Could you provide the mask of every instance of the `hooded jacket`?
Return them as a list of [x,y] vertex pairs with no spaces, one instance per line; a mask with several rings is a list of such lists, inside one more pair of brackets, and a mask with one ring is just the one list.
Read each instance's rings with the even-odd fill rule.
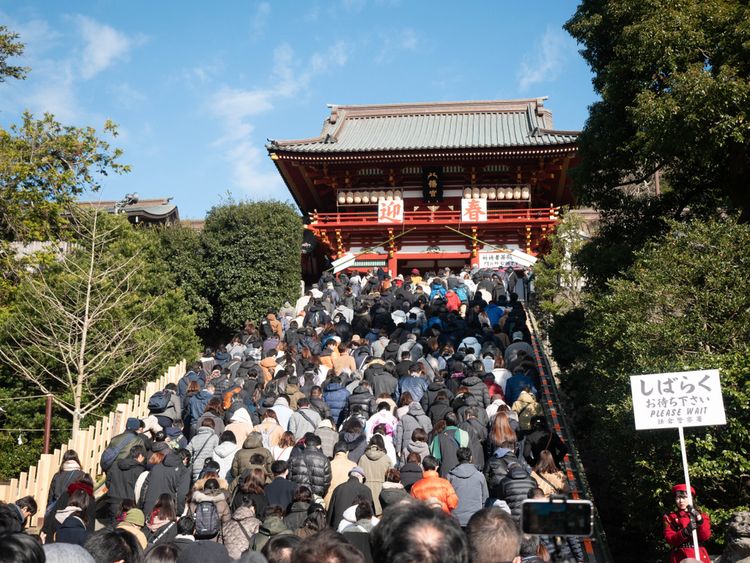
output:
[[426,416],[419,402],[415,400],[410,404],[407,412],[401,419],[395,430],[394,445],[398,453],[405,459],[408,454],[408,443],[411,438],[413,431],[419,427],[429,434],[433,428],[430,418]]
[[[232,560],[239,560],[242,554],[250,548],[253,535],[257,532],[262,522],[255,515],[253,507],[247,506],[240,506],[234,513],[229,521],[222,528],[223,542]],[[247,535],[242,531],[243,527]]]
[[128,457],[129,458],[117,460],[110,469],[108,476],[108,495],[111,500],[116,499],[120,501],[126,499],[135,500],[135,484],[140,474],[146,470],[145,463],[138,463],[135,459]]
[[502,447],[498,447],[486,461],[484,473],[487,481],[490,494],[495,498],[501,498],[500,484],[502,480],[508,473],[510,465],[517,464],[519,460],[512,450]]
[[517,523],[520,519],[521,507],[522,502],[528,498],[528,491],[533,488],[537,487],[536,481],[528,474],[524,468],[519,465],[512,465],[509,470],[507,475],[501,480],[499,485],[500,499],[505,500],[511,509],[511,515]]
[[481,472],[480,473],[472,463],[462,463],[451,470],[448,476],[448,480],[452,485],[459,499],[458,505],[452,514],[458,519],[460,526],[465,527],[473,514],[483,508],[485,501],[489,498],[489,493],[486,480]]
[[485,409],[491,402],[488,389],[483,380],[476,376],[471,376],[467,377],[462,381],[462,385],[468,388],[469,391],[476,399],[481,408]]
[[231,518],[231,513],[224,491],[218,490],[210,492],[204,490],[202,491],[194,491],[192,497],[189,508],[191,514],[195,514],[199,503],[204,502],[210,502],[215,505],[223,526],[229,522]]
[[401,478],[401,482],[406,490],[409,492],[413,484],[423,478],[423,470],[421,465],[414,463],[406,463],[400,468]]
[[307,517],[307,512],[310,506],[310,503],[298,501],[299,502],[293,502],[289,509],[288,514],[282,519],[287,528],[293,532],[300,528],[301,528]]
[[348,453],[348,458],[356,463],[364,453],[367,447],[367,440],[364,433],[359,433],[357,434],[349,432],[341,432],[338,439],[346,444]]
[[232,413],[229,424],[226,426],[225,431],[231,431],[235,436],[236,443],[241,446],[247,437],[253,430],[252,420],[249,413],[245,407],[240,407]]
[[382,510],[379,498],[385,479],[385,474],[393,465],[385,451],[381,450],[375,446],[369,446],[366,450],[364,455],[359,459],[358,465],[364,470],[366,478],[365,485],[371,490],[375,511],[375,516],[381,514]]
[[253,551],[260,552],[268,541],[273,537],[280,535],[292,535],[292,531],[288,529],[281,518],[277,516],[268,516],[262,523],[253,539]]
[[384,510],[388,507],[396,504],[402,500],[411,496],[409,494],[401,483],[384,482],[379,496],[379,500],[382,510]]
[[233,460],[236,453],[241,448],[237,444],[227,441],[217,445],[214,449],[211,455],[212,459],[219,464],[218,474],[222,479],[226,479],[229,472],[230,472]]
[[343,419],[342,413],[345,412],[348,402],[348,398],[350,394],[340,383],[330,383],[324,388],[323,398],[330,409],[331,415],[336,424],[340,424]]
[[378,397],[383,394],[387,394],[391,397],[395,397],[396,390],[398,385],[398,380],[384,369],[384,364],[377,362],[369,363],[369,367],[365,371],[365,380],[371,384],[373,396]]
[[255,454],[259,454],[263,456],[265,461],[264,465],[267,475],[271,476],[271,465],[273,461],[273,457],[271,453],[267,448],[263,447],[261,435],[257,432],[252,432],[246,439],[242,445],[242,449],[236,452],[232,464],[232,474],[235,478],[240,476],[244,471],[250,467],[250,459]]
[[168,452],[161,464],[157,464],[151,469],[145,482],[142,493],[143,499],[143,511],[146,515],[151,513],[160,495],[164,493],[170,493],[176,500],[176,513],[182,514],[185,504],[185,500],[190,488],[191,472],[182,462],[181,458],[174,453]]
[[86,526],[79,516],[80,510],[76,507],[69,507],[70,510],[62,514],[58,513],[55,518],[59,521],[54,535],[54,543],[68,543],[83,546],[89,536],[89,532],[86,528]]
[[351,415],[356,409],[357,406],[363,414],[364,418],[368,418],[377,411],[375,397],[369,388],[360,383],[348,398],[348,411]]
[[299,485],[305,485],[309,487],[314,494],[321,497],[324,497],[330,486],[332,477],[330,461],[321,450],[313,446],[308,446],[303,450],[301,454],[291,457],[289,461],[289,479]]

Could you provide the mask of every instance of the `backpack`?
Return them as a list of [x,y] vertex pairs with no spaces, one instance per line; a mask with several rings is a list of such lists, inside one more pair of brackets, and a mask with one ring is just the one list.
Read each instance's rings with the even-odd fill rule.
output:
[[274,332],[268,319],[264,318],[260,324],[260,329],[263,336],[265,340],[274,336]]
[[108,472],[123,450],[137,439],[137,435],[133,434],[128,438],[124,438],[115,446],[108,446],[102,453],[100,459],[100,466],[105,473]]
[[215,504],[210,501],[202,501],[197,504],[194,516],[195,522],[195,536],[204,538],[215,537],[221,532],[221,522],[218,511]]
[[534,396],[529,393],[534,400],[529,403],[518,400],[512,405],[512,410],[518,413],[519,423],[521,430],[528,432],[531,428],[531,418],[538,416],[543,416],[543,411],[541,406]]
[[150,413],[162,413],[168,408],[170,401],[171,396],[170,392],[166,390],[162,390],[155,393],[150,397],[147,406]]
[[397,362],[398,351],[400,347],[400,343],[394,338],[392,338],[387,345],[384,350],[381,358],[385,361],[391,360]]

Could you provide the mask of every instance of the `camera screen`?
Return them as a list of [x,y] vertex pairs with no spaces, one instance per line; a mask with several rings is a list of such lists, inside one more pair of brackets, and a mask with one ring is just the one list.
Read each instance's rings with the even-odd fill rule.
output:
[[537,500],[528,500],[523,502],[521,524],[523,533],[556,536],[590,536],[592,532],[592,504],[588,501],[575,500],[561,501]]

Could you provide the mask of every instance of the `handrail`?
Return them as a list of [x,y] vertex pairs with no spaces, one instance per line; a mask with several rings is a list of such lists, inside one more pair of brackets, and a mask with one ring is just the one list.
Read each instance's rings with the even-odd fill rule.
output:
[[57,473],[62,462],[63,453],[71,449],[76,451],[81,462],[81,469],[95,478],[101,474],[99,462],[101,454],[114,435],[124,432],[127,419],[131,417],[142,418],[148,415],[148,400],[155,392],[163,389],[169,383],[176,383],[185,374],[186,360],[171,367],[161,376],[155,380],[147,383],[140,392],[125,403],[118,404],[113,411],[97,420],[94,424],[85,429],[80,430],[51,454],[42,454],[36,464],[8,483],[0,486],[0,501],[10,503],[26,495],[32,495],[37,503],[38,509],[37,513],[31,520],[30,527],[37,527],[43,518],[48,498],[48,492],[53,476]]
[[[523,220],[538,219],[557,220],[557,207],[545,208],[501,209],[487,209],[487,220],[519,219]],[[324,213],[314,212],[310,214],[311,223],[315,224],[336,223],[354,221],[360,222],[371,220],[377,222],[378,213],[376,209],[367,211],[353,211]],[[404,221],[461,222],[461,209],[449,210],[438,210],[420,209],[418,210],[404,210]]]

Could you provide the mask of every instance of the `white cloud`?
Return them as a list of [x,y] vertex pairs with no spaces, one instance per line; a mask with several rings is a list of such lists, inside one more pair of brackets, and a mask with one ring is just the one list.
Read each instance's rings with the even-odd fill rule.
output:
[[292,48],[287,44],[282,44],[274,50],[273,66],[268,86],[244,90],[223,86],[210,98],[210,110],[220,120],[223,134],[212,146],[225,150],[225,157],[231,167],[231,179],[234,185],[244,190],[248,195],[256,197],[268,197],[272,190],[282,189],[283,182],[268,160],[263,145],[264,139],[257,139],[252,119],[275,108],[275,103],[304,94],[313,79],[335,67],[343,66],[348,60],[347,45],[339,40],[325,51],[313,53],[304,64],[298,61]]
[[146,100],[147,98],[143,93],[126,82],[119,83],[109,87],[110,92],[114,95],[114,98],[118,105],[125,108],[133,108]]
[[421,46],[420,37],[414,29],[410,28],[404,28],[390,35],[381,34],[380,39],[380,48],[374,58],[374,62],[379,65],[391,62],[397,56],[399,52],[416,52]]
[[143,43],[145,39],[141,36],[129,37],[110,26],[86,16],[79,15],[74,18],[85,43],[82,60],[81,74],[84,79],[89,79],[110,66],[116,61],[125,59],[132,48]]
[[262,2],[257,5],[255,13],[251,21],[251,36],[254,41],[261,38],[265,30],[271,11],[271,5],[267,2]]
[[575,45],[562,31],[553,27],[548,27],[532,53],[523,59],[518,74],[518,88],[522,92],[539,83],[552,81],[558,78],[561,74],[568,58],[568,53],[575,49]]

